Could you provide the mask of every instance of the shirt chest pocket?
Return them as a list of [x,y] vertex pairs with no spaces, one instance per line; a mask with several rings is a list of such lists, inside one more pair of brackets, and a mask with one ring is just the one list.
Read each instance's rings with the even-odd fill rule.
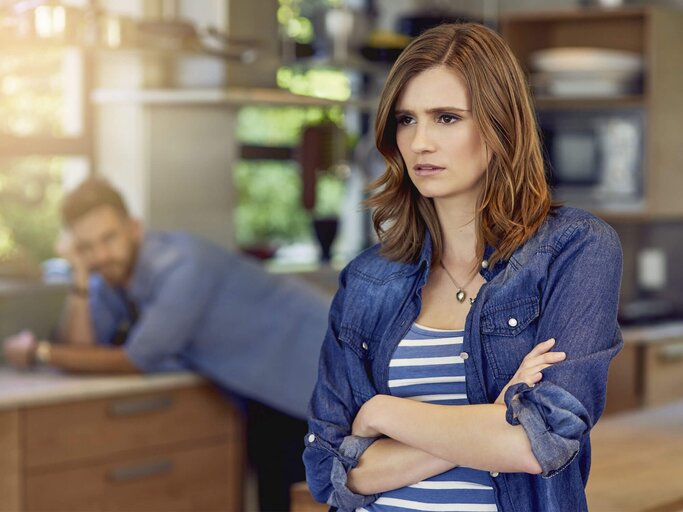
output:
[[350,386],[359,407],[377,393],[372,376],[372,365],[379,342],[375,341],[364,335],[354,330],[341,328],[339,339],[343,343],[349,382]]
[[482,342],[487,358],[496,378],[507,381],[515,374],[523,359],[532,349],[536,343],[537,320],[539,316],[539,298],[530,296],[506,301],[486,304],[482,312],[481,321]]

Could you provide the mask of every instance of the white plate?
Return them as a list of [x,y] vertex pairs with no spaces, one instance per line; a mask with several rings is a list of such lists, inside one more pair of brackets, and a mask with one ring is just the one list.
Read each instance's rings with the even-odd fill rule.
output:
[[533,69],[544,72],[578,72],[582,71],[591,72],[599,71],[637,73],[643,70],[643,57],[635,53],[608,49],[584,47],[563,47],[537,51],[531,54],[530,63]]

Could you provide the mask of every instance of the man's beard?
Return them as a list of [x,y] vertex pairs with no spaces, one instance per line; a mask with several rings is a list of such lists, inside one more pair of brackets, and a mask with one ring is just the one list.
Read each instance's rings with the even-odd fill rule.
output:
[[101,265],[94,267],[93,271],[100,274],[109,285],[117,287],[125,285],[132,275],[137,258],[138,250],[137,245],[133,245],[131,251],[129,260],[113,260]]

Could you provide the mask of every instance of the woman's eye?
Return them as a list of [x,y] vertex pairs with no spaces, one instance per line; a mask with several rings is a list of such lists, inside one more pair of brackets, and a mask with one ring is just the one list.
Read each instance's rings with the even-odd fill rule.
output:
[[397,124],[400,125],[406,126],[407,125],[413,124],[414,121],[412,117],[408,116],[399,116],[397,119]]
[[441,114],[438,119],[438,121],[444,124],[452,124],[460,120],[460,118],[454,115],[450,114]]

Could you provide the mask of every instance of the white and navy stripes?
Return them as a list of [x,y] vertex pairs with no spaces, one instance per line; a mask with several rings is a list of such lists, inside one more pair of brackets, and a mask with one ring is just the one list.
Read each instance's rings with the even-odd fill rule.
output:
[[[469,403],[466,392],[466,379],[462,352],[464,331],[435,330],[414,324],[395,350],[389,366],[389,387],[392,395],[424,402],[446,405],[464,405]],[[451,470],[416,484],[384,493],[373,503],[363,508],[359,508],[356,512],[406,512],[412,510],[442,512],[497,512],[494,491],[489,473],[464,467],[457,467]]]

